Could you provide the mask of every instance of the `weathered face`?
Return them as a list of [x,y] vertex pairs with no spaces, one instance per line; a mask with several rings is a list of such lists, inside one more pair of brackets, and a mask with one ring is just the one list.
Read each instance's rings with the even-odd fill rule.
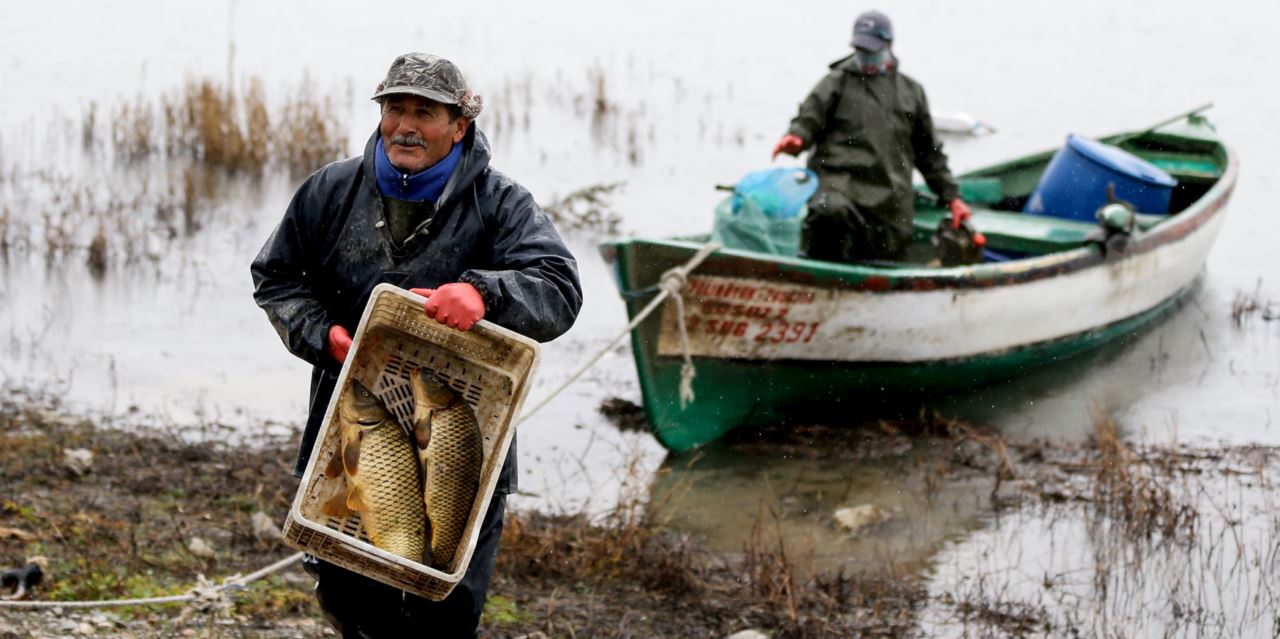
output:
[[409,174],[416,174],[434,165],[447,155],[454,144],[462,140],[470,121],[463,116],[451,121],[446,105],[418,96],[405,94],[392,94],[383,101],[380,131],[388,158],[397,169]]

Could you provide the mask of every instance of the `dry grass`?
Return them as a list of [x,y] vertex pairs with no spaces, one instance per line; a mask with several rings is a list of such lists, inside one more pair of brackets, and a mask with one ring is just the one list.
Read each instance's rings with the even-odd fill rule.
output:
[[[768,628],[774,637],[899,636],[914,625],[914,611],[925,596],[920,579],[888,569],[866,573],[812,570],[814,558],[801,550],[797,557],[783,540],[780,514],[763,504],[741,553],[708,552],[690,535],[676,532],[658,513],[667,513],[666,501],[690,487],[683,483],[648,500],[648,489],[625,498],[600,520],[581,515],[555,516],[533,513],[508,513],[491,600],[501,602],[501,610],[486,617],[486,624],[500,636],[518,636],[537,631],[552,636],[614,636],[619,628],[626,628],[625,636],[722,636],[744,627]],[[576,584],[570,592],[562,588],[565,583]]]
[[788,620],[793,630],[800,631],[800,621],[797,603],[797,580],[794,565],[788,556],[781,528],[781,520],[774,508],[767,508],[774,531],[775,544],[769,543],[765,534],[764,505],[762,501],[761,510],[758,514],[745,549],[742,570],[746,584],[752,594],[760,600],[785,604]]
[[[155,141],[155,108],[138,96],[133,102],[123,101],[113,108],[111,138],[116,155],[126,161],[140,161],[152,155],[159,147]],[[90,131],[81,137],[93,137],[91,132],[96,111],[96,104],[91,104],[89,112],[82,121],[82,131]]]
[[[293,174],[309,173],[343,156],[348,143],[336,117],[331,99],[317,97],[312,87],[305,85],[287,100],[281,110],[282,119],[275,127],[276,134],[271,138],[273,154]],[[260,116],[265,120],[266,114]]]
[[87,263],[91,274],[97,277],[101,277],[106,273],[108,259],[107,254],[107,237],[105,225],[99,225],[98,230],[91,241],[88,250],[88,254]]
[[75,248],[76,242],[74,235],[74,226],[71,221],[68,209],[64,209],[57,214],[47,211],[43,213],[44,227],[44,240],[45,256],[47,260],[53,260],[69,252]]
[[1241,292],[1237,292],[1232,302],[1231,315],[1233,322],[1236,326],[1241,326],[1247,317],[1260,310],[1262,306],[1256,294],[1251,295]]
[[[307,88],[284,100],[282,106],[273,109],[260,79],[252,78],[239,91],[212,79],[191,79],[175,92],[153,101],[138,95],[104,110],[96,101],[87,104],[81,118],[78,137],[87,154],[95,154],[101,139],[106,141],[108,157],[129,166],[102,165],[102,174],[62,174],[50,169],[25,173],[14,197],[0,212],[0,253],[7,254],[12,250],[33,250],[50,263],[68,258],[83,259],[91,275],[102,277],[115,265],[130,265],[162,258],[154,239],[189,237],[202,228],[219,200],[245,187],[244,177],[256,178],[271,170],[299,173],[312,171],[344,154],[346,143],[329,102],[315,99]],[[15,216],[14,205],[29,214]],[[105,110],[112,114],[107,119],[99,115]],[[33,194],[49,193],[37,201]]]
[[[36,590],[37,599],[67,601],[159,596],[186,592],[199,572],[214,577],[249,571],[290,552],[279,540],[255,535],[249,520],[259,510],[279,521],[287,511],[294,484],[284,462],[293,454],[289,443],[267,439],[262,446],[225,444],[226,433],[206,432],[207,441],[189,442],[190,430],[127,432],[97,427],[89,420],[68,416],[58,410],[6,400],[0,406],[0,526],[28,534],[18,541],[0,543],[0,567],[20,565],[27,556],[42,555],[50,560],[50,577]],[[243,622],[312,611],[310,594],[275,577],[236,595]],[[179,609],[172,607],[112,608],[127,617],[150,617],[158,636],[179,636],[184,628],[169,625]],[[67,449],[91,450],[93,462],[86,474],[70,470],[63,458]],[[187,547],[194,536],[212,543],[213,555],[196,557]],[[8,635],[0,629],[0,636],[50,636],[42,634]]]
[[543,209],[558,226],[570,229],[586,229],[608,233],[616,233],[622,218],[612,208],[611,197],[624,186],[622,182],[592,185],[573,191],[562,197],[558,197],[548,204],[542,205]]
[[1234,324],[1238,327],[1242,326],[1254,315],[1259,313],[1264,320],[1273,320],[1280,319],[1280,310],[1276,310],[1272,301],[1263,301],[1261,294],[1262,282],[1260,278],[1253,293],[1236,292],[1231,309],[1231,317]]
[[0,255],[8,255],[11,249],[15,248],[21,244],[21,239],[27,235],[14,217],[12,211],[7,204],[0,211]]
[[1185,540],[1194,537],[1198,514],[1193,504],[1179,498],[1171,487],[1172,476],[1168,464],[1154,465],[1143,460],[1121,439],[1116,423],[1109,417],[1101,416],[1095,418],[1095,428],[1090,443],[1096,455],[1093,461],[1095,470],[1092,480],[1092,500],[1096,508],[1120,525],[1127,534],[1142,538],[1151,538],[1155,536],[1171,540]]
[[627,469],[629,480],[625,485],[631,487],[603,517],[595,520],[582,513],[571,515],[524,514],[510,517],[504,530],[499,565],[515,579],[567,579],[590,582],[611,579],[624,574],[652,591],[680,595],[696,590],[701,582],[701,567],[693,554],[690,538],[672,533],[656,514],[662,509],[650,506],[640,478],[639,460],[633,460]]
[[591,67],[587,72],[588,81],[591,89],[590,95],[591,113],[594,118],[604,117],[616,109],[609,99],[607,91],[607,71],[597,62],[595,66]]
[[[945,416],[933,410],[921,409],[916,419],[895,421],[881,420],[878,427],[886,434],[930,438],[950,443],[954,449],[951,458],[925,477],[925,486],[928,491],[944,478],[947,468],[951,465],[978,467],[993,467],[993,485],[990,495],[995,500],[1006,482],[1016,478],[1018,474],[1010,453],[1009,445],[999,431],[988,428],[982,428],[963,420]],[[1029,442],[1023,444],[1023,448],[1034,449],[1037,444]]]
[[[196,222],[188,217],[186,229],[180,229],[174,214],[182,209],[192,214],[196,208],[190,193],[184,194],[173,190],[149,190],[145,182],[140,188],[116,190],[109,187],[96,190],[87,186],[66,186],[45,205],[38,228],[39,235],[35,248],[49,264],[75,256],[82,258],[90,273],[98,278],[105,275],[112,265],[127,266],[160,259],[155,246],[149,244],[149,238],[166,235],[171,239],[184,231],[189,234]],[[15,221],[0,214],[0,252],[6,252],[11,245],[26,250],[33,247],[27,240],[28,231]]]
[[96,142],[97,116],[97,102],[91,101],[82,119],[81,126],[81,137],[82,147],[87,151],[92,149]]
[[[163,159],[186,158],[199,165],[241,174],[258,175],[275,166],[294,173],[308,173],[346,154],[347,140],[329,99],[315,98],[313,89],[307,85],[277,105],[268,100],[261,78],[246,79],[240,89],[210,78],[191,78],[177,91],[161,98],[157,107],[140,97],[122,102],[113,111],[112,140],[116,155],[128,161],[136,161],[161,155]],[[82,136],[88,146],[94,138],[96,126],[96,104],[91,103],[81,120]],[[163,122],[157,122],[156,111],[163,113]]]

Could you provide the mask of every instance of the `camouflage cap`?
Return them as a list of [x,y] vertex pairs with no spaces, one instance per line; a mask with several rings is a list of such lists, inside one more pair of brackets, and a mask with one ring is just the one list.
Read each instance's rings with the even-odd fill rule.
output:
[[460,69],[449,60],[430,54],[414,52],[398,56],[391,65],[384,80],[378,84],[371,99],[376,100],[392,94],[411,94],[446,104],[458,105],[466,118],[473,119],[480,114],[482,106],[481,97],[472,93]]

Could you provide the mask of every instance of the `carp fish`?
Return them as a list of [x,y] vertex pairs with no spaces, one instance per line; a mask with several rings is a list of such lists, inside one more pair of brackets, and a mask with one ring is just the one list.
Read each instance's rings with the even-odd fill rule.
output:
[[340,429],[340,445],[323,473],[330,479],[345,477],[345,486],[321,505],[321,512],[332,517],[349,517],[354,512],[360,514],[361,524],[372,543],[377,547],[415,562],[422,562],[426,551],[425,543],[426,527],[421,477],[416,453],[405,430],[377,397],[358,381],[353,380],[340,398],[337,409],[337,424]]
[[451,565],[462,538],[478,490],[483,457],[481,433],[474,412],[464,399],[439,379],[423,369],[415,369],[411,374],[411,386],[414,399],[413,434],[423,477],[422,500],[425,504],[428,521],[428,549],[430,565],[444,571]]

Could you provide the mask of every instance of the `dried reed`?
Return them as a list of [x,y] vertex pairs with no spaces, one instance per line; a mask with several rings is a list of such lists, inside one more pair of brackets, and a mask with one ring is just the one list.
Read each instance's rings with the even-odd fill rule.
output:
[[81,140],[83,148],[87,151],[92,149],[96,140],[97,116],[97,102],[91,101],[81,123]]
[[766,602],[785,602],[787,616],[794,631],[799,632],[800,621],[796,595],[796,578],[794,565],[788,558],[781,528],[781,521],[775,509],[769,506],[768,511],[773,523],[776,548],[767,542],[764,535],[764,504],[763,501],[745,548],[742,570],[746,584],[757,598]]
[[[127,161],[136,161],[146,158],[158,149],[154,143],[155,120],[153,107],[138,96],[134,103],[122,102],[115,108],[112,118],[112,141],[116,154]],[[94,104],[85,120],[93,119],[96,108]]]
[[[211,78],[189,79],[179,91],[161,98],[159,108],[164,121],[158,126],[155,115],[157,109],[140,97],[131,102],[122,102],[113,112],[113,143],[117,156],[127,160],[142,160],[163,151],[165,159],[185,157],[201,165],[249,175],[261,174],[274,164],[294,173],[312,171],[342,155],[348,145],[330,101],[314,97],[312,88],[304,86],[297,94],[286,99],[281,106],[272,108],[263,88],[263,81],[257,77],[246,80],[242,92]],[[92,102],[81,119],[82,136],[88,147],[96,126],[96,104]],[[281,114],[273,124],[272,111]]]
[[1246,317],[1262,308],[1256,295],[1250,295],[1238,291],[1233,300],[1231,310],[1231,316],[1233,323],[1237,326],[1243,325]]
[[90,243],[88,249],[88,256],[87,263],[91,273],[97,277],[102,277],[106,271],[108,258],[107,257],[107,237],[105,224],[100,224],[96,233]]
[[1261,295],[1262,282],[1260,278],[1253,293],[1249,294],[1238,291],[1232,301],[1231,316],[1233,323],[1238,327],[1242,326],[1254,313],[1261,313],[1263,320],[1280,319],[1273,309],[1271,301],[1263,302]]
[[1109,517],[1120,524],[1126,533],[1143,538],[1150,538],[1157,535],[1170,540],[1183,540],[1193,538],[1198,515],[1194,505],[1178,498],[1170,487],[1170,475],[1157,469],[1140,458],[1120,437],[1117,425],[1110,417],[1099,415],[1094,419],[1094,430],[1090,443],[1096,455],[1092,480],[1092,503]]
[[7,255],[12,248],[19,244],[21,235],[25,235],[20,230],[9,206],[5,205],[0,211],[0,255]]
[[[699,590],[702,583],[700,575],[703,568],[692,552],[689,536],[670,533],[656,514],[661,509],[649,506],[643,490],[626,491],[616,504],[598,522],[583,514],[568,515],[518,514],[510,518],[504,529],[499,565],[515,579],[569,578],[574,580],[595,582],[624,576],[655,591],[679,595]],[[629,486],[641,486],[638,460],[632,460],[628,468]]]
[[281,108],[282,118],[276,129],[276,135],[272,138],[274,154],[292,174],[309,173],[342,156],[347,146],[347,140],[335,116],[330,98],[321,99],[315,96],[313,87],[305,85]]
[[587,70],[587,75],[592,91],[590,96],[592,107],[592,117],[603,117],[615,109],[608,98],[606,84],[606,70],[598,63],[593,67]]
[[573,191],[541,207],[556,224],[573,229],[589,229],[609,233],[616,233],[622,218],[612,208],[610,196],[624,186],[623,182],[592,185]]

